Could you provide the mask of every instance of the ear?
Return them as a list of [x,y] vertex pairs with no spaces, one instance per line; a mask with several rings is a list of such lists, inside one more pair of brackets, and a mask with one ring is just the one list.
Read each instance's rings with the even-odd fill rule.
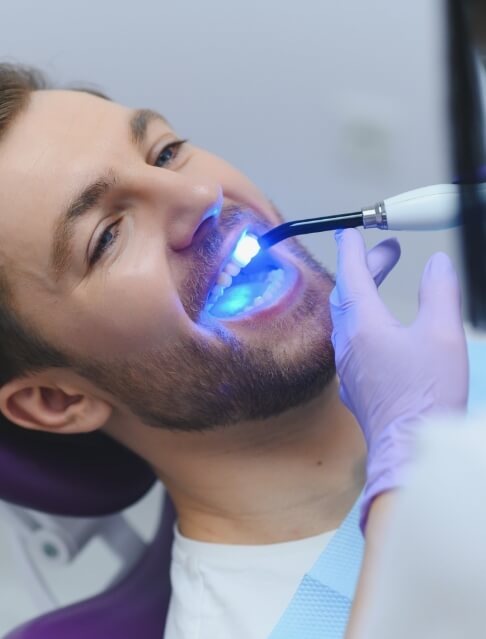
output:
[[107,401],[84,389],[82,383],[79,387],[75,383],[56,380],[55,375],[52,379],[45,370],[37,374],[23,378],[18,378],[10,381],[0,388],[0,410],[10,421],[26,428],[64,434],[90,432],[102,427],[109,418],[112,412],[112,407]]

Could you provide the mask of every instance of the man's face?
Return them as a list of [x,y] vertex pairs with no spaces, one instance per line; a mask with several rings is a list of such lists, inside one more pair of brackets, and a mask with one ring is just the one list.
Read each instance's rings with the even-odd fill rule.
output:
[[[227,265],[234,247],[246,228],[258,234],[281,221],[270,203],[249,180],[219,158],[183,142],[163,119],[150,112],[138,113],[92,95],[66,91],[41,91],[33,93],[28,108],[19,116],[0,143],[0,212],[0,249],[14,292],[14,302],[20,316],[52,345],[66,354],[74,370],[92,381],[148,424],[190,430],[274,415],[315,396],[334,375],[333,358],[329,339],[331,328],[327,306],[332,280],[295,241],[285,242],[268,252],[269,256],[256,272],[236,276],[235,266]],[[214,300],[231,279],[232,283],[212,307]]]

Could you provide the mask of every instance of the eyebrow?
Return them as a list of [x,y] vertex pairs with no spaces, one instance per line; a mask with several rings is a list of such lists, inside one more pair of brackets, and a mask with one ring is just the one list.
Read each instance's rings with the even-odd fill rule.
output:
[[[50,264],[56,280],[60,279],[68,268],[72,255],[72,242],[77,224],[80,220],[102,203],[117,183],[115,172],[110,168],[105,173],[97,178],[85,187],[74,197],[61,214],[55,226],[53,241],[50,257]],[[149,124],[154,120],[158,120],[168,124],[167,120],[159,113],[150,109],[137,109],[131,116],[128,125],[131,141],[136,146],[141,146],[145,141]]]
[[161,121],[166,125],[170,126],[167,120],[159,112],[149,109],[137,109],[131,117],[129,124],[132,142],[136,145],[141,145],[145,140],[148,127],[151,122],[155,120]]

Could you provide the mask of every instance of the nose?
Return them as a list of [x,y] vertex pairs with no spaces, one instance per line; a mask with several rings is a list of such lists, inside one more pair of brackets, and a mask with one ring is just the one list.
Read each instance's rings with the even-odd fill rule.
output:
[[161,213],[166,234],[168,246],[175,251],[182,251],[190,246],[197,231],[207,219],[219,216],[223,203],[223,195],[221,186],[209,180],[192,179],[179,173],[168,171],[161,175],[161,169],[157,168],[155,202],[156,210]]

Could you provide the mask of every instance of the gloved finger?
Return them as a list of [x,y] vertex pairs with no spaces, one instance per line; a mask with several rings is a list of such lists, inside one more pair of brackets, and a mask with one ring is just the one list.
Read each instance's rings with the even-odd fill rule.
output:
[[368,268],[365,244],[360,233],[354,229],[346,229],[335,233],[338,248],[336,280],[336,284],[331,301],[333,303],[347,304],[351,302],[355,304],[364,301],[371,307],[376,302],[381,303],[374,280]]
[[372,248],[367,254],[367,265],[376,286],[379,287],[397,263],[401,254],[400,244],[396,238],[387,238]]
[[446,254],[441,252],[433,255],[426,264],[422,278],[419,295],[419,310],[417,322],[433,332],[438,331],[451,331],[462,330],[461,294],[458,277],[450,259]]

